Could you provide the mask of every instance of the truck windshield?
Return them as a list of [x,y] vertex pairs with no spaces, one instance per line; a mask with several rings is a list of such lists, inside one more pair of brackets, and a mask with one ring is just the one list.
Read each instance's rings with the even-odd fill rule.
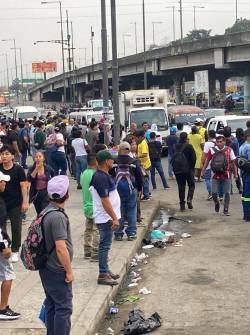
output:
[[23,120],[27,119],[31,119],[36,116],[37,117],[39,117],[39,112],[33,111],[35,112],[18,112],[17,115],[18,119],[22,119]]
[[141,127],[143,122],[147,122],[151,127],[152,124],[156,124],[158,126],[158,130],[164,130],[168,129],[167,119],[166,115],[166,111],[163,109],[144,109],[146,110],[141,109],[143,110],[138,110],[130,112],[130,124],[132,123],[136,123],[137,127]]
[[190,123],[194,123],[198,117],[199,118],[204,119],[204,115],[202,114],[198,114],[199,113],[195,114],[176,114],[174,117],[175,124],[180,123],[186,124]]

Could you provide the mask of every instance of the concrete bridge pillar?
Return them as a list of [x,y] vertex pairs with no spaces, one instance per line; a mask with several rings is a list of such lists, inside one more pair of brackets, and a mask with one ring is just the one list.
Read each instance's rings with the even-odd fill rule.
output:
[[174,87],[176,104],[179,105],[181,104],[182,100],[182,78],[180,77],[175,77],[174,80]]
[[214,104],[216,96],[216,79],[214,74],[211,70],[211,72],[209,72],[209,106],[207,107],[214,106]]
[[249,114],[250,112],[250,75],[244,77],[244,110],[248,112]]
[[220,88],[220,92],[221,94],[225,94],[226,92],[226,79],[224,78],[220,78],[219,80]]

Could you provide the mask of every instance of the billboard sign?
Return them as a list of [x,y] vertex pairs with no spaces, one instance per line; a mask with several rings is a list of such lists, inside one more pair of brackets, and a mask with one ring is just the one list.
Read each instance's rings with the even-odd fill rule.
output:
[[38,62],[36,63],[32,63],[32,73],[42,73],[57,72],[57,63],[55,62]]
[[195,92],[196,94],[203,93],[208,93],[209,91],[209,85],[208,70],[204,70],[206,71],[198,71],[194,73],[195,77]]

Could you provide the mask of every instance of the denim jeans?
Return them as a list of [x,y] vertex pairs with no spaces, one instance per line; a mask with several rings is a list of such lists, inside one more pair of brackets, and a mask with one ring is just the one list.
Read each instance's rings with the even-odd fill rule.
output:
[[171,162],[171,161],[173,157],[172,155],[168,154],[168,173],[169,177],[173,177],[174,176],[173,169]]
[[127,236],[135,236],[137,231],[136,223],[137,221],[137,192],[134,190],[130,196],[126,198],[121,198],[121,217],[119,226],[115,232],[115,236],[123,236],[124,234],[125,218],[128,222],[128,226],[125,232],[126,232]]
[[149,187],[150,171],[150,169],[146,170],[146,171],[148,175],[149,176],[144,176],[143,179],[143,196],[146,198],[148,198],[150,194]]
[[211,169],[208,169],[205,171],[204,178],[207,190],[209,195],[212,195],[212,189],[211,174]]
[[21,154],[21,166],[24,168],[26,168],[27,164],[26,166],[26,163],[28,152],[27,148],[26,150],[24,150]]
[[72,301],[73,296],[72,291],[72,284],[65,283],[65,272],[54,272],[46,268],[39,271],[40,276],[45,293],[46,297],[45,303],[46,315],[46,319],[47,335],[69,335],[71,328]]
[[223,188],[224,196],[224,209],[228,211],[230,200],[231,183],[231,179],[212,179],[212,194],[214,202],[217,203],[218,201],[218,194],[220,197],[220,193]]
[[244,172],[242,176],[243,185],[242,202],[244,217],[245,220],[250,220],[250,173],[248,172]]
[[151,164],[151,180],[153,188],[156,189],[155,172],[155,170],[157,170],[161,178],[163,185],[164,188],[167,188],[168,186],[165,176],[160,159],[159,161],[152,161]]
[[107,221],[109,222],[98,224],[97,223],[97,227],[99,231],[100,236],[99,251],[99,273],[102,274],[106,274],[109,272],[108,259],[108,254],[111,247],[113,235],[113,232],[111,228],[112,225],[112,221]]
[[67,164],[66,157],[65,153],[60,151],[56,151],[56,152],[51,153],[51,159],[52,167],[54,170],[55,171],[55,175],[59,175],[60,174],[65,175],[67,170]]
[[80,179],[81,173],[85,171],[87,167],[87,157],[86,155],[84,156],[77,156],[75,157],[76,171],[76,177],[78,185],[80,184]]

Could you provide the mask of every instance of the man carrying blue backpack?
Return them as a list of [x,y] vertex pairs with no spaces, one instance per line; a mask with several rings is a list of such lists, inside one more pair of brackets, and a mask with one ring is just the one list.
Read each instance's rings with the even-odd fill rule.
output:
[[130,156],[130,144],[127,142],[122,142],[119,147],[119,152],[118,157],[110,173],[114,177],[116,182],[117,188],[121,201],[121,216],[120,223],[118,228],[115,232],[115,240],[119,241],[123,240],[125,221],[129,222],[127,228],[125,232],[127,234],[129,242],[137,238],[137,229],[136,225],[137,217],[137,197],[140,197],[142,191],[142,187],[143,181],[140,167],[137,161]]

